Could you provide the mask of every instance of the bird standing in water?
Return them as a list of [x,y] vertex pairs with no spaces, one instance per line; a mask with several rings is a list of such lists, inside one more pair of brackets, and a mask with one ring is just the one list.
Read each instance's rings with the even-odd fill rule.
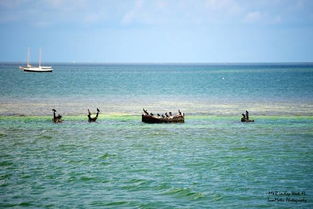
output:
[[91,117],[91,114],[89,108],[88,111],[88,122],[96,122],[97,119],[100,111],[97,107],[97,112],[95,117]]
[[52,109],[53,113],[53,117],[52,121],[55,123],[59,123],[63,122],[62,117],[59,113],[56,117],[56,110],[54,109]]

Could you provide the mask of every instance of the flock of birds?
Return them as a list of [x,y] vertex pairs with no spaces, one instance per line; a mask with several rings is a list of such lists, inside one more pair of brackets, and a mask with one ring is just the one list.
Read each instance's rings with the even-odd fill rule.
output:
[[[185,116],[183,115],[185,114],[180,112],[182,111],[178,110],[178,114],[177,115],[173,115],[172,112],[167,113],[167,112],[164,114],[160,115],[159,113],[155,115],[158,117],[161,118],[169,118],[177,116]],[[150,113],[145,109],[143,109],[143,113],[144,111],[145,115],[148,115],[154,117],[156,116],[152,113]]]
[[[177,116],[185,116],[183,115],[185,114],[180,112],[182,111],[178,110],[178,114],[177,115],[173,115],[172,112],[166,113],[164,115],[156,114],[157,117],[162,118],[171,118]],[[53,117],[52,121],[55,123],[59,123],[63,122],[62,117],[60,114],[56,115],[56,110],[54,109],[52,109],[53,113]],[[97,107],[97,112],[95,117],[92,117],[91,114],[90,110],[88,108],[88,122],[96,122],[97,119],[99,115],[100,111]],[[249,112],[247,110],[245,115],[244,112],[242,115],[241,122],[254,122],[254,120],[250,120],[249,116]],[[154,117],[156,116],[152,113],[149,113],[146,109],[142,109],[146,116],[147,115]]]
[[[56,110],[54,109],[52,109],[53,113],[53,117],[52,121],[55,123],[61,123],[63,122],[62,117],[60,114],[56,115]],[[96,122],[97,119],[99,115],[100,111],[97,107],[97,112],[95,117],[92,117],[91,114],[90,110],[88,108],[88,122]]]

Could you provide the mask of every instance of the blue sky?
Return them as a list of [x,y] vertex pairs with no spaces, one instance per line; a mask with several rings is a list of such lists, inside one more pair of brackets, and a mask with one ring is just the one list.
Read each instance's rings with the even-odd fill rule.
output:
[[313,0],[179,0],[15,0],[0,0],[0,61],[21,62],[25,61],[28,46],[32,51],[31,61],[38,61],[38,49],[42,48],[44,62],[99,62],[103,63],[156,62],[204,62],[209,63],[242,62],[313,62]]

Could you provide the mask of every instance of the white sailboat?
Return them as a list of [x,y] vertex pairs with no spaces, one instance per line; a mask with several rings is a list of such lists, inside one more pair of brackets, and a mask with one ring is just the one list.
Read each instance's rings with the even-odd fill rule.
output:
[[33,65],[29,64],[30,56],[30,49],[28,49],[27,62],[26,66],[20,66],[19,68],[24,71],[27,72],[52,72],[53,70],[54,69],[50,66],[42,66],[41,63],[41,48],[39,51],[39,62],[38,67],[36,66],[31,66]]
[[26,66],[19,66],[19,69],[23,70],[27,68],[31,68],[32,67],[29,62],[30,58],[30,48],[28,48],[27,53]]

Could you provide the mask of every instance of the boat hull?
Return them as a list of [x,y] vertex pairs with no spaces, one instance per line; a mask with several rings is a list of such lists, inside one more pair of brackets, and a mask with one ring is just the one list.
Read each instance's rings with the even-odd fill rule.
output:
[[142,115],[142,122],[147,123],[152,123],[150,124],[155,123],[184,123],[184,116],[177,116],[166,118],[161,118],[148,115]]
[[32,67],[34,68],[24,68],[22,69],[26,72],[51,72],[54,70],[51,68],[36,68]]
[[246,123],[250,122],[254,122],[254,120],[241,120],[241,122]]

